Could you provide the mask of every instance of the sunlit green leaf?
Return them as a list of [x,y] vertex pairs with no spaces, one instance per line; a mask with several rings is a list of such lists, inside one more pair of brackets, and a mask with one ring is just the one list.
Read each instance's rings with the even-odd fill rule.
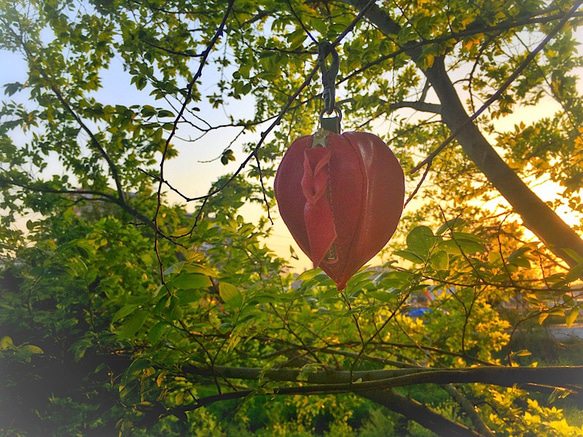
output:
[[243,302],[243,297],[241,293],[237,287],[232,284],[224,282],[219,282],[219,293],[223,301],[227,304],[233,307],[240,307]]
[[577,319],[579,315],[579,307],[575,307],[566,313],[565,320],[566,325],[570,328]]
[[418,226],[409,232],[407,236],[407,243],[408,251],[413,253],[419,256],[424,260],[425,260],[430,250],[436,242],[435,237],[432,231],[429,227],[425,226]]
[[449,267],[449,257],[447,252],[441,250],[432,254],[430,258],[430,262],[432,267],[437,270],[447,270]]
[[175,288],[180,289],[192,289],[207,288],[213,285],[208,276],[202,274],[196,273],[189,273],[185,268],[177,277],[173,278],[171,283]]

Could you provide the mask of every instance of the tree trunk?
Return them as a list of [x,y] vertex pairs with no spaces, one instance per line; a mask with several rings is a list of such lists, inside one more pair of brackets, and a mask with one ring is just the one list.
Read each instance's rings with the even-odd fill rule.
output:
[[[467,155],[520,216],[525,226],[529,229],[554,253],[572,267],[578,264],[577,260],[567,252],[571,250],[583,258],[583,239],[569,226],[521,180],[518,176],[500,157],[471,120],[460,100],[456,90],[446,72],[443,56],[434,60],[434,65],[424,72],[435,91],[441,103],[443,121],[453,133],[462,127],[456,138]],[[395,35],[400,28],[385,11],[374,5],[364,15],[386,35]],[[344,0],[361,10],[369,1],[366,0]],[[406,51],[414,62],[419,60],[420,48]]]
[[456,131],[463,126],[456,138],[467,155],[484,174],[492,184],[510,204],[515,212],[519,214],[525,226],[529,229],[553,252],[568,263],[572,267],[579,263],[564,250],[569,249],[583,257],[583,241],[580,236],[557,215],[553,210],[534,193],[502,159],[488,142],[473,122],[463,107],[458,95],[445,69],[443,58],[436,58],[432,67],[425,71],[426,76],[433,87],[441,102],[443,120],[451,131]]

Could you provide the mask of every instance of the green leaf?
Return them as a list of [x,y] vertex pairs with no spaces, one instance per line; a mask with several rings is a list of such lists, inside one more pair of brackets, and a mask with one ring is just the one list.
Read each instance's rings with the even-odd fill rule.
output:
[[473,240],[463,239],[456,239],[453,243],[458,246],[458,250],[466,254],[481,253],[487,252],[483,244],[477,242]]
[[157,112],[155,108],[150,105],[144,105],[141,110],[141,115],[146,118],[149,118],[157,114]]
[[312,279],[322,272],[323,271],[319,268],[313,268],[315,269],[310,269],[303,272],[296,278],[296,280],[301,281],[308,281]]
[[10,349],[14,348],[14,344],[12,338],[8,336],[5,336],[0,339],[0,350],[3,350]]
[[160,297],[154,307],[153,312],[155,314],[159,315],[169,307],[171,303],[171,296],[167,293],[163,293]]
[[485,243],[484,239],[480,237],[473,234],[462,232],[452,232],[451,237],[452,235],[452,239],[457,240],[455,241],[460,240],[471,241],[482,244]]
[[583,276],[583,263],[579,263],[570,269],[568,273],[565,276],[565,281],[570,282],[574,281]]
[[410,281],[412,276],[410,272],[406,271],[390,271],[382,273],[378,281],[380,287],[387,289],[401,289],[407,287],[410,283]]
[[444,251],[449,254],[454,255],[461,255],[461,251],[460,247],[456,241],[452,240],[444,240],[439,243],[437,247],[441,250]]
[[581,264],[583,264],[583,257],[577,252],[569,248],[564,248],[563,251],[576,261]]
[[455,218],[455,219],[448,220],[443,224],[439,227],[436,233],[437,235],[441,235],[447,231],[449,230],[453,231],[456,227],[460,227],[464,225],[465,221],[463,219],[459,218]]
[[379,291],[368,292],[366,295],[371,297],[382,302],[391,303],[395,302],[398,295],[399,294],[398,290],[387,291],[383,291],[379,290]]
[[432,254],[430,259],[430,263],[432,267],[436,270],[448,270],[449,266],[449,254],[445,251],[441,250]]
[[319,18],[313,18],[310,23],[314,29],[318,31],[321,35],[325,36],[326,35],[328,30],[328,26],[326,22],[323,19]]
[[176,296],[177,296],[181,304],[187,304],[201,300],[202,295],[199,289],[181,289],[176,292]]
[[226,165],[231,161],[235,161],[236,159],[232,150],[230,149],[226,149],[222,154],[220,159],[222,164],[225,165]]
[[167,331],[168,327],[168,323],[163,321],[157,323],[149,330],[148,335],[148,340],[153,344],[155,344],[159,342],[165,332]]
[[127,316],[136,310],[138,306],[138,304],[128,304],[126,305],[125,305],[116,312],[112,318],[112,322],[114,323],[123,318]]
[[167,118],[167,117],[171,118],[175,117],[174,113],[172,111],[164,109],[162,109],[158,111],[157,115],[161,118]]
[[408,250],[398,250],[394,252],[394,254],[414,263],[420,263],[424,262],[424,258],[416,253],[413,252]]
[[13,82],[15,83],[8,83],[4,85],[5,90],[4,91],[5,95],[11,96],[22,89],[23,85],[22,84],[18,82]]
[[138,376],[142,374],[144,370],[150,367],[152,363],[147,359],[143,358],[139,358],[132,362],[123,374],[121,383],[124,385],[131,382],[132,376]]
[[21,350],[27,353],[28,354],[44,354],[44,352],[40,347],[33,345],[26,345],[21,347]]
[[82,359],[86,352],[88,348],[92,346],[92,342],[91,339],[87,338],[81,338],[80,340],[76,342],[71,345],[70,350],[74,352],[74,358],[75,362],[77,362],[81,359]]
[[206,266],[199,264],[194,263],[192,264],[185,264],[183,267],[186,272],[191,273],[195,273],[207,276],[211,278],[216,278],[220,275],[217,270],[211,267]]
[[170,302],[167,308],[167,316],[171,318],[169,319],[176,320],[182,318],[183,311],[181,306],[178,304],[180,304],[180,300],[178,296],[177,295],[173,295],[171,296],[170,297]]
[[219,294],[223,301],[228,305],[234,307],[240,307],[243,302],[243,297],[238,288],[232,284],[224,282],[219,282]]
[[575,307],[568,311],[566,315],[565,320],[566,325],[570,328],[573,324],[577,318],[579,314],[579,307]]
[[207,288],[213,285],[209,277],[205,275],[197,273],[193,273],[185,271],[182,271],[179,275],[172,279],[171,283],[175,288],[180,289],[198,289]]
[[526,256],[526,255],[531,249],[531,247],[523,246],[512,253],[508,256],[507,261],[517,266],[521,267],[530,268],[530,262]]
[[300,28],[285,36],[287,40],[290,45],[290,49],[294,49],[303,44],[307,37],[307,35],[304,29]]
[[418,226],[410,231],[406,238],[408,249],[409,251],[420,256],[424,260],[426,259],[429,252],[436,242],[435,237],[432,231],[429,227],[425,226]]
[[524,246],[511,253],[507,258],[508,259],[506,260],[511,262],[515,260],[520,257],[523,257],[524,254],[531,250],[531,248],[529,247]]
[[169,275],[171,274],[178,273],[182,270],[186,263],[185,261],[180,261],[170,266],[164,271],[164,275]]
[[143,309],[141,310],[137,310],[134,314],[121,324],[119,328],[118,335],[120,338],[125,339],[129,338],[133,336],[141,329],[145,322],[147,318],[148,313]]

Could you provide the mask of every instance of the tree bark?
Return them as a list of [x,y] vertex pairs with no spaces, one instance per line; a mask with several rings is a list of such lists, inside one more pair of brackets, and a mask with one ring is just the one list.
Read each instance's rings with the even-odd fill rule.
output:
[[[568,251],[572,251],[583,258],[583,239],[557,215],[554,211],[535,194],[501,158],[472,121],[462,104],[455,88],[446,71],[443,57],[436,57],[432,66],[424,72],[440,101],[442,118],[444,122],[452,132],[458,132],[456,139],[467,155],[500,193],[510,204],[515,212],[520,216],[525,226],[529,229],[556,255],[564,260],[569,266],[574,267],[579,263]],[[367,19],[378,27],[380,31],[388,35],[395,35],[401,29],[383,9],[374,4],[365,15]],[[418,63],[421,51],[418,47],[406,51],[413,61]],[[369,2],[366,0],[343,0],[361,10]]]
[[436,58],[432,67],[425,71],[426,76],[433,87],[441,102],[443,120],[452,132],[460,130],[456,138],[467,155],[520,216],[525,226],[529,229],[552,251],[572,267],[579,263],[564,249],[569,249],[583,257],[583,241],[580,236],[557,215],[553,210],[534,193],[502,159],[493,148],[472,121],[463,107],[458,95],[446,71],[443,58]]
[[436,369],[419,368],[405,369],[389,369],[358,371],[353,372],[327,369],[318,370],[304,374],[301,369],[270,369],[265,371],[260,368],[246,368],[222,366],[216,366],[212,368],[200,368],[190,365],[182,366],[183,374],[207,377],[218,377],[230,379],[257,380],[263,378],[274,381],[303,382],[302,387],[288,387],[274,390],[280,394],[299,394],[316,390],[329,393],[350,391],[359,392],[423,384],[479,383],[510,387],[520,384],[536,384],[548,386],[569,388],[577,395],[582,391],[580,386],[583,379],[583,366],[516,367],[487,366],[466,368]]
[[416,422],[439,435],[455,437],[467,437],[465,436],[477,437],[481,435],[461,424],[454,422],[441,415],[436,413],[424,405],[412,399],[399,394],[390,389],[388,390],[367,392],[358,394],[404,416],[408,419]]

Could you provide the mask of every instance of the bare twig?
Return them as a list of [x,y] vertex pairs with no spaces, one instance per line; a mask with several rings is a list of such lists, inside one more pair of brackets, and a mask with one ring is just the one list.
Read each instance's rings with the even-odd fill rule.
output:
[[175,119],[172,130],[167,139],[165,144],[160,163],[160,170],[157,194],[157,205],[154,217],[154,223],[156,231],[155,238],[155,251],[158,259],[161,281],[165,285],[164,270],[164,264],[159,251],[159,240],[158,236],[160,226],[159,217],[162,204],[162,192],[164,184],[164,168],[171,141],[176,134],[178,124],[191,100],[194,87],[197,80],[201,77],[203,69],[214,46],[222,34],[227,22],[227,20],[233,8],[234,0],[230,0],[221,22],[216,32],[201,56],[201,60],[197,71],[188,85],[188,91],[181,108]]

